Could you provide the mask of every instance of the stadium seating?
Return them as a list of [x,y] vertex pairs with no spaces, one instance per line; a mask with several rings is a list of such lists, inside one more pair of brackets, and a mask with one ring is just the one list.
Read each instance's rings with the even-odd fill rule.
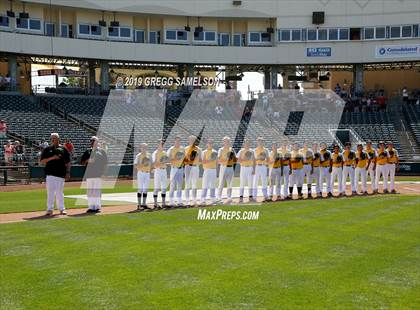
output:
[[[183,104],[167,104],[166,114],[161,117],[151,114],[144,113],[140,116],[133,115],[133,111],[127,106],[116,106],[118,116],[106,116],[106,122],[101,122],[107,102],[107,97],[55,95],[40,96],[39,100],[15,94],[1,94],[0,117],[7,120],[9,131],[33,143],[40,141],[48,140],[50,132],[56,131],[60,133],[63,139],[71,139],[75,147],[75,155],[79,156],[88,145],[90,136],[99,130],[109,134],[111,154],[119,158],[124,152],[124,162],[131,162],[133,154],[138,148],[134,145],[134,134],[137,142],[147,142],[154,148],[156,137],[163,133],[164,137],[178,135],[182,137],[185,145],[187,136],[193,132],[198,133],[206,122],[206,128],[203,133],[203,138],[210,137],[214,139],[216,148],[221,146],[222,137],[231,132],[236,149],[240,146],[244,138],[249,138],[253,144],[259,135],[270,141],[276,136],[276,143],[313,141],[315,136],[317,141],[335,141],[335,130],[351,129],[360,140],[372,140],[375,145],[379,140],[393,141],[398,150],[400,146],[393,122],[392,114],[388,112],[343,112],[339,126],[331,124],[331,115],[325,111],[312,111],[304,116],[304,122],[300,123],[299,116],[292,113],[289,118],[281,114],[275,118],[258,108],[251,118],[241,117],[246,101],[240,101],[235,108],[226,104],[222,115],[215,113],[213,105],[211,108],[200,105],[195,106],[189,105],[184,109]],[[420,141],[419,114],[419,106],[406,105],[403,111],[410,123],[410,127],[418,142]],[[117,145],[119,141],[127,141],[127,132],[131,132],[133,124],[141,124],[142,130],[133,131],[129,139],[129,149]],[[162,117],[165,117],[166,123],[162,125]],[[236,133],[241,118],[241,125]]]

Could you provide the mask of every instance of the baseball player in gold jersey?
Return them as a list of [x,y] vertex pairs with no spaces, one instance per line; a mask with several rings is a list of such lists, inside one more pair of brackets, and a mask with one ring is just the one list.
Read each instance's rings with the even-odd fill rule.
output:
[[242,204],[243,200],[245,187],[246,185],[248,188],[248,194],[250,202],[254,201],[253,194],[253,171],[254,167],[255,159],[254,151],[250,148],[250,144],[249,140],[245,139],[243,144],[243,148],[238,152],[237,157],[237,161],[240,165],[240,201]]
[[262,192],[264,197],[263,202],[268,200],[267,185],[268,161],[269,153],[268,149],[264,147],[264,138],[258,136],[257,141],[257,146],[254,150],[255,158],[255,173],[253,183],[253,197],[257,198],[258,192],[258,185],[260,178],[261,180],[262,188]]
[[368,140],[367,142],[365,151],[369,156],[369,164],[367,172],[367,175],[370,179],[371,183],[372,193],[374,194],[378,192],[378,186],[376,182],[376,178],[375,174],[376,170],[376,166],[377,154],[376,150],[372,147],[372,141]]
[[326,187],[327,197],[333,197],[331,183],[331,173],[332,169],[331,158],[331,153],[327,148],[327,144],[325,143],[321,143],[320,158],[320,166],[321,164],[320,173],[320,182],[321,192],[323,189],[323,185],[325,180]]
[[363,149],[363,145],[358,143],[357,147],[357,151],[355,154],[355,164],[356,166],[355,171],[355,175],[354,180],[356,193],[358,189],[359,179],[360,177],[361,181],[361,185],[362,193],[363,195],[367,195],[367,186],[366,182],[367,176],[367,170],[369,166],[370,160],[369,155]]
[[222,200],[222,195],[225,182],[227,186],[227,199],[226,203],[229,204],[232,202],[232,190],[234,171],[234,165],[236,161],[236,155],[234,150],[231,146],[231,139],[226,136],[223,139],[223,147],[218,150],[218,161],[220,165],[219,168],[219,183],[217,195],[217,200],[220,201]]
[[291,157],[290,162],[291,160],[291,169],[292,171],[290,175],[290,181],[289,190],[291,196],[293,192],[294,185],[296,185],[299,199],[303,198],[302,188],[303,184],[304,174],[303,170],[304,164],[304,156],[300,151],[297,143],[294,143],[292,147]]
[[375,182],[379,188],[379,181],[382,175],[383,181],[383,193],[388,193],[388,164],[389,156],[388,152],[385,148],[385,143],[382,141],[379,142],[379,147],[377,151],[376,168],[376,178]]
[[[276,200],[281,200],[281,195],[282,173],[282,160],[281,155],[278,151],[277,143],[273,142],[271,150],[269,154],[269,178],[270,182],[269,187],[269,201],[273,201],[273,195],[276,194]],[[274,188],[276,188],[275,193]]]
[[346,183],[348,177],[350,180],[352,195],[353,195],[357,194],[355,186],[354,177],[355,158],[355,154],[351,149],[351,144],[352,143],[348,142],[345,145],[345,149],[343,153],[343,174],[342,179],[343,189],[345,193],[346,187]]
[[282,159],[281,162],[282,166],[283,182],[283,198],[286,199],[291,199],[291,194],[293,193],[289,193],[289,182],[291,167],[291,154],[286,143],[283,143],[281,147],[278,151]]
[[313,155],[312,166],[312,170],[311,177],[309,182],[311,185],[311,187],[308,187],[308,197],[312,196],[311,195],[312,183],[315,182],[315,186],[316,198],[322,198],[322,190],[320,186],[320,173],[321,169],[320,167],[321,165],[320,160],[321,156],[318,148],[318,144],[317,143],[313,143],[312,148]]
[[173,207],[175,206],[174,199],[174,194],[176,189],[177,195],[177,200],[178,206],[182,206],[182,192],[184,172],[184,165],[185,149],[181,145],[181,139],[179,136],[175,136],[174,145],[168,149],[168,155],[171,167],[170,174],[170,188],[169,192],[170,206]]
[[207,143],[207,147],[202,153],[202,157],[201,157],[203,169],[202,186],[202,192],[200,204],[205,206],[205,198],[206,200],[208,190],[210,190],[210,194],[211,202],[214,204],[216,200],[216,196],[215,193],[216,189],[216,185],[217,171],[216,172],[217,164],[217,152],[213,148],[213,140],[208,138]]
[[[166,208],[166,199],[167,177],[167,172],[166,167],[169,160],[167,154],[163,148],[164,142],[163,140],[159,140],[157,149],[153,152],[152,157],[153,164],[154,168],[154,191],[153,195],[154,201],[154,205],[155,209],[160,207],[161,209]],[[162,205],[159,206],[157,200],[159,189],[161,190]]]
[[306,180],[308,192],[308,196],[307,196],[309,199],[312,198],[312,183],[313,163],[313,159],[314,155],[312,150],[308,147],[307,143],[306,142],[303,144],[303,148],[299,151],[303,154],[303,160],[304,158],[303,165],[304,163],[303,170],[303,179]]
[[134,166],[137,172],[137,180],[138,194],[137,192],[138,205],[137,210],[141,211],[147,209],[148,209],[147,204],[147,195],[150,182],[150,174],[152,167],[152,157],[148,150],[148,146],[145,142],[140,145],[140,152],[136,156],[134,162]]
[[192,206],[196,204],[197,192],[197,184],[199,177],[199,166],[201,158],[201,149],[197,146],[199,141],[198,141],[196,136],[192,135],[188,139],[190,144],[185,149],[185,156],[184,160],[185,166],[185,193],[186,205],[189,206],[190,204],[190,189],[192,189]]
[[395,187],[395,172],[398,171],[399,159],[397,150],[393,147],[393,143],[390,141],[387,146],[387,151],[389,156],[388,159],[387,169],[389,174],[390,182],[390,192],[392,193],[396,193]]
[[338,197],[344,196],[344,193],[342,179],[342,175],[343,157],[341,153],[340,154],[340,149],[338,145],[334,145],[333,152],[331,156],[332,160],[331,186],[332,190],[334,189],[334,184],[335,180],[337,180],[338,186]]

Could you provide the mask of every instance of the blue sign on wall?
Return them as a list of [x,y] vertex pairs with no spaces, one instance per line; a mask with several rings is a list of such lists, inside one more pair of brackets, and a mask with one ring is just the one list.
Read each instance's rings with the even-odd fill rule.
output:
[[307,57],[330,57],[331,55],[331,47],[318,47],[314,48],[307,48]]

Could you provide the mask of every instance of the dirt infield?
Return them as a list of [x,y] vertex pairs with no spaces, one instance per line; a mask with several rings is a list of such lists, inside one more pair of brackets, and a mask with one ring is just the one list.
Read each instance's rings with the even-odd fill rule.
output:
[[[94,216],[91,214],[86,214],[86,209],[67,209],[67,215],[60,215],[57,210],[53,216],[46,216],[44,211],[25,212],[19,213],[0,214],[0,224],[34,220],[66,218],[86,216]],[[132,205],[122,205],[120,206],[106,206],[102,208],[102,212],[97,215],[102,215],[122,213],[126,213],[135,212],[136,206]],[[412,195],[420,195],[420,184],[408,183],[402,183],[396,184],[396,189],[399,194]],[[77,187],[76,181],[74,184],[70,183],[71,185]],[[238,203],[238,200],[234,200],[233,204]],[[120,181],[123,182],[133,182],[128,180],[126,181]],[[26,190],[27,188],[25,185],[24,187]],[[296,199],[298,197],[293,197]],[[80,186],[80,183],[77,185]],[[37,187],[33,188],[36,189]]]

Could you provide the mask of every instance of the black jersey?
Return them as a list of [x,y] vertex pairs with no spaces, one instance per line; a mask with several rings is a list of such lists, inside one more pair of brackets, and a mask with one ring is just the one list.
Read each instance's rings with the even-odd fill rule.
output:
[[81,158],[81,162],[83,163],[88,160],[93,158],[93,161],[87,165],[85,173],[85,178],[98,178],[102,176],[105,172],[107,166],[108,160],[106,152],[103,149],[99,148],[94,149],[90,148],[84,152]]
[[67,165],[70,161],[70,154],[64,146],[60,145],[56,147],[52,145],[47,147],[43,151],[41,155],[41,160],[53,157],[54,155],[58,155],[59,157],[58,159],[52,160],[46,163],[45,170],[45,174],[62,178],[65,178],[67,171]]

